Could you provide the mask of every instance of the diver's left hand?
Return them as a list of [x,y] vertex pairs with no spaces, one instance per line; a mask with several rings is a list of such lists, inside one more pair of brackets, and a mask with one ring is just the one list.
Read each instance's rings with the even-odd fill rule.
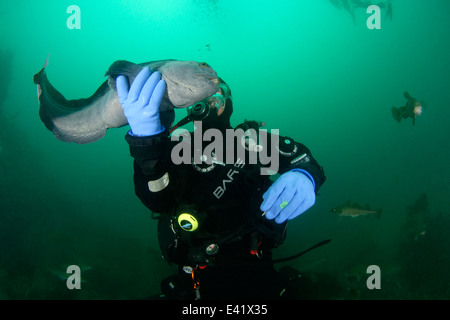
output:
[[275,218],[275,222],[279,224],[292,219],[303,213],[315,203],[315,198],[314,185],[310,178],[305,174],[299,171],[290,171],[281,175],[270,187],[263,195],[264,200],[260,207],[261,211],[264,211],[267,219],[271,220]]

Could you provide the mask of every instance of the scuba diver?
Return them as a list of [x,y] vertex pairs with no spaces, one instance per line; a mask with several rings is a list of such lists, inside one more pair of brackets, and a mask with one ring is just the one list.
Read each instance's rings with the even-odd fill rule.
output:
[[392,107],[391,109],[392,115],[395,120],[400,123],[402,119],[412,118],[413,127],[415,124],[416,117],[421,115],[423,107],[421,103],[416,99],[412,97],[409,93],[405,91],[404,95],[407,100],[407,102],[405,106],[399,107]]
[[[214,158],[214,150],[201,150],[200,161],[194,161],[194,156],[189,163],[174,164],[172,152],[179,142],[169,138],[173,129],[194,121],[195,131],[187,133],[182,142],[186,142],[199,130],[217,129],[225,135],[226,130],[234,130],[230,124],[233,105],[230,88],[221,78],[217,79],[219,89],[216,94],[188,108],[188,115],[172,128],[173,117],[158,111],[166,85],[159,72],[152,72],[146,67],[137,75],[130,88],[127,77],[122,75],[117,78],[117,92],[130,128],[125,138],[129,145],[131,155],[134,159],[134,176],[135,192],[140,199],[152,212],[152,217],[158,220],[158,240],[163,257],[168,263],[178,265],[178,273],[161,281],[161,290],[166,299],[276,299],[281,297],[288,286],[287,281],[274,268],[271,250],[284,242],[286,234],[287,221],[300,215],[314,204],[317,192],[325,180],[324,172],[312,155],[308,148],[288,137],[279,137],[277,147],[270,151],[279,153],[279,176],[274,183],[268,175],[260,175],[261,163],[245,163],[234,154],[233,164],[206,160]],[[267,133],[266,146],[259,141],[242,142],[247,156],[267,146],[276,138],[272,133]],[[256,121],[246,121],[236,128],[259,131],[260,123]],[[191,150],[195,155],[195,143],[189,143]]]

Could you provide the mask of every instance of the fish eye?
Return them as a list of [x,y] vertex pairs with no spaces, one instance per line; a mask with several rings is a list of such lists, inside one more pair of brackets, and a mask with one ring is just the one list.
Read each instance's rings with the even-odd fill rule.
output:
[[206,68],[210,66],[205,62],[201,62],[200,65],[200,67]]

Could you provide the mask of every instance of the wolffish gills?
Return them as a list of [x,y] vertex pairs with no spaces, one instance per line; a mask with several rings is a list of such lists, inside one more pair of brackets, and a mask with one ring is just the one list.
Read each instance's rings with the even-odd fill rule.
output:
[[52,86],[47,77],[46,71],[47,61],[44,67],[32,78],[38,89],[39,114],[43,123],[59,140],[81,144],[94,142],[104,137],[108,128],[118,128],[128,124],[117,95],[115,81],[118,75],[123,75],[127,77],[131,85],[136,76],[144,67],[148,66],[152,72],[159,71],[167,85],[159,110],[162,124],[169,129],[174,119],[174,108],[185,108],[207,98],[218,91],[218,75],[208,64],[192,61],[168,60],[155,61],[138,64],[122,60],[113,63],[105,74],[108,78],[91,97],[82,99],[68,100]]

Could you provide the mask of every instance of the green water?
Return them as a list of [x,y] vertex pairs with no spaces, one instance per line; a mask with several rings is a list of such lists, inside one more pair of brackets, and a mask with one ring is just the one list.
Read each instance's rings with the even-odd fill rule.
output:
[[[234,101],[233,126],[248,118],[265,121],[268,129],[278,129],[308,146],[325,171],[327,178],[314,207],[289,223],[287,242],[274,253],[278,258],[294,254],[323,239],[332,239],[331,243],[296,260],[282,264],[299,270],[307,281],[299,298],[350,299],[450,299],[449,251],[450,239],[449,157],[450,21],[450,3],[446,0],[393,0],[393,20],[386,19],[382,10],[380,30],[369,30],[365,24],[369,15],[362,9],[356,10],[354,21],[348,12],[334,6],[328,0],[254,1],[197,0],[135,1],[25,1],[0,3],[0,57],[2,65],[0,87],[0,299],[137,299],[158,294],[160,280],[175,270],[160,258],[156,235],[156,223],[134,193],[132,163],[124,136],[128,128],[110,129],[105,138],[90,145],[67,144],[58,140],[40,122],[33,74],[41,69],[49,53],[48,78],[69,99],[88,97],[104,81],[103,74],[114,60],[123,59],[138,62],[170,58],[208,62],[232,88]],[[398,123],[391,117],[391,107],[405,105],[404,90],[428,105],[413,127],[410,119]],[[381,217],[338,218],[328,210],[349,200],[384,209]],[[71,264],[90,266],[82,274],[82,290],[69,290],[59,275]],[[369,290],[366,285],[368,265],[379,265],[381,272],[381,289]],[[81,10],[81,29],[68,29],[66,22],[70,15],[65,10],[75,3]],[[429,206],[422,212],[411,208],[422,193],[426,194]],[[422,223],[408,218],[408,212],[426,217],[426,234],[420,235]],[[186,115],[180,110],[177,117]]]

